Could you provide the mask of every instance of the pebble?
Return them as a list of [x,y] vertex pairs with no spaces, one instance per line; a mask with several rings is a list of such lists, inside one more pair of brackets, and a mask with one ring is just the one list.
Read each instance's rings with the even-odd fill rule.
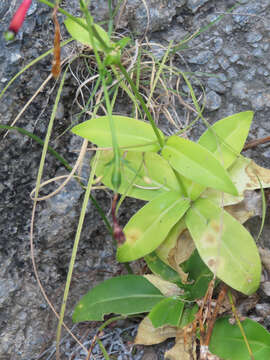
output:
[[186,6],[194,13],[203,5],[209,1],[210,0],[188,0]]
[[226,88],[225,87],[220,81],[218,78],[213,77],[208,79],[207,84],[210,89],[213,90],[218,93],[222,94],[226,92]]
[[206,94],[206,101],[205,105],[206,109],[210,111],[214,111],[220,108],[222,100],[221,101],[221,97],[214,91],[212,90]]
[[188,61],[189,63],[194,64],[202,65],[207,63],[210,59],[212,56],[212,52],[208,50],[204,50],[206,51],[201,51],[201,52],[194,56],[189,56]]
[[240,81],[235,82],[232,88],[232,95],[237,98],[242,99],[246,99],[248,96],[248,88],[246,83],[240,80]]
[[255,43],[261,40],[262,38],[262,34],[258,32],[254,32],[256,31],[247,33],[246,39],[247,43]]

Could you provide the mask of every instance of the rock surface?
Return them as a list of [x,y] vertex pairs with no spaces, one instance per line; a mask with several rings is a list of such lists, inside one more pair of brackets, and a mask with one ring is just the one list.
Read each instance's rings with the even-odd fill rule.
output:
[[[234,113],[246,110],[255,110],[255,116],[250,135],[250,140],[269,136],[270,73],[269,56],[270,5],[268,0],[244,0],[229,14],[225,14],[235,2],[226,0],[181,1],[177,0],[147,0],[149,19],[148,40],[168,45],[169,40],[179,43],[184,37],[193,35],[199,28],[203,30],[199,36],[193,37],[188,46],[177,53],[179,69],[193,73],[198,82],[195,88],[197,94],[201,96],[200,83],[206,88],[206,117],[211,122]],[[41,154],[41,146],[16,132],[11,132],[4,139],[0,134],[0,287],[0,360],[26,360],[49,359],[50,353],[40,356],[46,349],[51,349],[55,335],[56,320],[39,290],[33,272],[29,247],[29,232],[32,204],[29,194],[34,187]],[[58,310],[60,305],[82,198],[81,189],[75,181],[56,197],[39,204],[35,227],[35,256],[40,277],[49,297]],[[19,1],[0,1],[0,65],[0,88],[4,88],[12,77],[27,64],[51,48],[53,41],[53,28],[50,9],[34,0],[22,29],[14,41],[5,44],[2,36]],[[80,296],[96,283],[114,274],[124,272],[123,267],[114,260],[114,247],[105,227],[93,205],[88,210],[82,237],[66,316],[67,324],[71,325],[70,316],[74,305]],[[47,56],[22,74],[9,88],[0,102],[1,124],[11,124],[25,104],[50,74],[51,57]],[[78,112],[74,99],[77,84],[75,76],[69,75],[63,91],[54,130],[52,145],[74,166],[81,141],[69,132],[58,138],[73,121],[74,114]],[[15,124],[44,138],[56,92],[51,79]],[[142,36],[147,28],[148,20],[144,2],[137,0],[128,0],[118,23],[119,28],[129,28],[135,36]],[[270,168],[269,146],[265,145],[246,151],[245,155]],[[52,156],[47,156],[44,180],[67,172]],[[108,18],[107,1],[92,1],[91,10],[98,21]],[[125,223],[141,204],[131,199],[121,209],[121,222]],[[111,194],[99,192],[95,196],[106,212],[110,209]],[[79,15],[78,0],[65,2],[65,9],[75,15]],[[63,341],[64,359],[70,358],[73,349],[66,349],[74,343],[69,339]],[[126,359],[124,349],[126,345],[121,344],[115,350],[119,355],[118,359]],[[72,45],[63,50],[62,57],[78,50]],[[196,138],[202,131],[202,126],[197,126],[191,134]],[[46,193],[56,188],[56,183],[46,186]],[[263,238],[269,239],[269,224],[267,224]],[[205,27],[223,14],[223,18],[208,28]],[[146,358],[141,348],[136,359]],[[182,116],[183,110],[180,103],[176,108]],[[84,354],[78,353],[76,359],[83,359]],[[61,24],[63,38],[67,36]],[[91,329],[91,337],[98,327]],[[62,24],[65,17],[58,15]],[[162,350],[157,350],[161,359]],[[74,331],[80,334],[80,327]],[[187,90],[183,82],[183,92]]]

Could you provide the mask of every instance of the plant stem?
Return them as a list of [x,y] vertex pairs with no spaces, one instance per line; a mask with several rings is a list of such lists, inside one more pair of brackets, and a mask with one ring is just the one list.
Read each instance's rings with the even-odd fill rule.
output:
[[82,206],[79,220],[75,238],[72,251],[67,278],[63,297],[61,309],[60,316],[58,324],[56,342],[56,359],[60,358],[59,348],[61,336],[61,331],[65,312],[68,295],[74,267],[76,257],[80,238],[84,221],[85,216],[88,202],[94,179],[95,172],[97,163],[99,156],[98,152],[93,162],[92,170],[88,182],[86,191],[84,197]]

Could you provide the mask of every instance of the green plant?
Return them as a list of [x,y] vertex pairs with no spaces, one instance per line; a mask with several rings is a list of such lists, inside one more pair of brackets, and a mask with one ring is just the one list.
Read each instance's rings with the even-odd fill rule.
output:
[[[263,169],[250,160],[240,155],[246,140],[253,115],[251,111],[236,114],[220,120],[211,126],[205,121],[186,73],[181,74],[188,86],[199,118],[203,119],[207,128],[197,143],[175,135],[167,137],[157,127],[146,103],[138,90],[138,81],[134,83],[132,77],[121,62],[122,52],[131,39],[124,38],[114,43],[107,32],[93,21],[84,1],[80,0],[81,8],[86,18],[76,18],[58,9],[68,17],[64,24],[73,38],[91,48],[95,55],[99,77],[97,84],[102,86],[103,96],[101,101],[106,104],[107,116],[97,116],[74,127],[72,132],[97,145],[97,153],[93,161],[77,233],[61,312],[57,338],[59,343],[68,291],[88,199],[96,176],[106,186],[114,191],[116,203],[117,193],[123,194],[114,213],[114,237],[118,241],[117,258],[119,262],[128,262],[143,258],[154,275],[128,275],[112,278],[97,286],[84,296],[74,309],[73,321],[102,321],[106,314],[114,313],[126,316],[148,312],[148,317],[141,323],[136,342],[161,341],[168,336],[176,336],[176,347],[170,352],[171,360],[186,352],[183,346],[184,331],[190,323],[200,330],[201,345],[209,345],[212,352],[227,359],[242,359],[249,355],[256,359],[268,359],[270,352],[270,335],[257,324],[249,320],[231,328],[226,318],[219,319],[213,329],[214,322],[202,323],[202,312],[207,299],[211,299],[214,287],[222,282],[247,295],[254,293],[260,284],[261,265],[256,243],[241,223],[252,215],[247,210],[240,214],[232,206],[245,201],[245,191],[259,189],[270,186],[269,170]],[[149,123],[126,116],[113,115],[113,106],[120,87],[127,93],[141,113],[145,113]],[[130,220],[120,233],[116,218],[117,210],[126,196],[148,201]],[[235,346],[228,350],[225,333],[232,330]],[[173,54],[169,46],[159,68],[158,79],[165,64],[168,54]],[[204,297],[205,301],[199,311],[196,301]],[[35,199],[38,195],[42,170],[40,170]],[[191,341],[189,350],[195,351]],[[154,81],[150,99],[156,85]],[[41,0],[51,7],[51,2]],[[166,328],[171,329],[165,336]],[[49,145],[47,136],[45,146]],[[60,87],[57,99],[62,91]]]
[[[117,277],[97,286],[82,298],[74,310],[73,321],[103,320],[105,315],[111,313],[126,315],[147,312],[153,328],[172,326],[179,330],[198,319],[195,315],[198,309],[195,301],[207,294],[214,279],[216,284],[221,280],[231,287],[247,295],[256,291],[260,283],[261,265],[256,243],[248,232],[235,217],[226,211],[226,207],[244,201],[244,191],[269,186],[269,172],[239,154],[245,143],[253,116],[252,112],[248,111],[227,117],[208,127],[197,143],[182,137],[174,136],[167,137],[156,127],[148,113],[150,124],[133,118],[114,115],[95,117],[73,128],[72,132],[88,140],[97,145],[101,153],[96,169],[96,176],[109,188],[125,196],[129,196],[148,201],[129,221],[124,228],[125,242],[119,242],[117,250],[117,259],[121,262],[133,261],[143,257],[154,274],[149,276],[128,275]],[[102,151],[102,148],[115,148],[112,138],[112,121],[119,149],[118,182],[115,187],[115,155],[113,150]],[[121,64],[119,55],[116,63],[105,65],[116,65],[127,81],[145,111],[145,104],[139,97],[135,85]],[[76,39],[76,31],[69,21],[69,32]],[[210,346],[217,355],[215,336]],[[221,326],[219,322],[213,333]],[[183,251],[183,259],[178,261]],[[256,352],[251,346],[251,351]]]

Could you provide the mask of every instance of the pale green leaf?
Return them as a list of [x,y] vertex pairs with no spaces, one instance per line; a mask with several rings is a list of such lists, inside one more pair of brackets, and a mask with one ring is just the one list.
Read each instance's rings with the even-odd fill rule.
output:
[[[253,112],[251,111],[244,112],[238,113],[218,121],[206,130],[204,134],[199,138],[198,143],[210,151],[218,159],[226,170],[235,160],[240,153],[245,143],[253,117]],[[205,190],[205,187],[194,182],[180,175],[183,185],[186,190],[188,196],[193,200],[197,199],[200,194]]]
[[[240,330],[237,324],[231,324],[230,320],[227,316],[226,318],[222,318],[216,321],[211,338],[209,349],[213,353],[225,360],[246,360],[251,358]],[[252,353],[254,360],[270,360],[270,333],[260,324],[250,319],[245,319],[241,324],[242,326]]]
[[[79,42],[92,48],[93,47],[90,40],[89,33],[86,29],[81,26],[76,22],[70,18],[68,18],[64,21],[65,27],[66,25],[67,30],[72,37]],[[108,47],[111,47],[112,45],[110,41],[109,37],[107,33],[103,28],[96,24],[94,26],[97,32],[102,39]],[[97,50],[102,51],[104,50],[102,44],[96,39],[94,39],[95,45],[97,49]],[[83,18],[78,18],[81,22],[87,25],[86,20]]]
[[177,136],[172,136],[167,141],[162,151],[162,155],[167,159],[173,168],[177,170],[180,174],[197,183],[204,186],[209,187],[235,195],[239,194],[238,193],[227,172],[216,158],[206,149],[202,146],[191,141]]
[[260,283],[261,269],[261,262],[255,242],[247,230],[234,218],[223,209],[206,199],[198,199],[193,205],[187,213],[185,219],[188,229],[195,243],[200,256],[213,273],[214,273],[224,282],[235,289],[245,294],[250,294],[256,291]]
[[[143,153],[130,151],[126,153],[122,153],[123,162],[121,164],[121,184],[118,190],[119,193],[132,197],[144,200],[149,201],[165,192],[173,190],[180,193],[181,190],[179,184],[173,171],[166,160],[157,154],[152,152]],[[112,172],[114,167],[113,158],[113,150],[102,151],[99,159],[96,171],[96,175],[101,177],[101,182],[111,189],[113,189],[111,182]]]
[[150,312],[148,316],[152,323],[155,328],[161,327],[161,326],[165,325],[178,326],[181,320],[182,315],[184,307],[184,302],[180,300],[176,297],[171,297],[162,300],[157,304],[156,304]]
[[[119,147],[128,148],[128,150],[144,152],[145,151],[158,151],[160,147],[157,141],[156,136],[151,126],[146,122],[123,116],[113,115],[112,117],[114,124],[117,139]],[[72,128],[73,133],[87,139],[100,147],[112,147],[112,140],[109,116],[101,116],[103,117],[94,118],[84,122]],[[161,131],[159,131],[161,137],[164,137]]]
[[101,321],[104,319],[104,315],[112,313],[127,315],[135,314],[144,312],[148,312],[159,302],[164,298],[160,291],[142,276],[134,275],[125,275],[106,280],[93,288],[85,295],[82,298],[76,306],[73,315],[73,322],[90,321]]
[[142,257],[154,251],[165,239],[170,230],[185,213],[189,207],[190,203],[189,200],[185,199],[178,193],[171,191],[160,195],[152,200],[143,207],[132,217],[124,228],[124,233],[126,237],[126,240],[124,244],[117,249],[117,257],[118,261],[123,262],[132,261]]
[[203,134],[198,141],[198,143],[208,149],[212,153],[213,153],[223,166],[226,170],[233,162],[240,153],[245,143],[253,117],[254,113],[251,111],[246,111],[235,114],[218,121],[206,130]]

